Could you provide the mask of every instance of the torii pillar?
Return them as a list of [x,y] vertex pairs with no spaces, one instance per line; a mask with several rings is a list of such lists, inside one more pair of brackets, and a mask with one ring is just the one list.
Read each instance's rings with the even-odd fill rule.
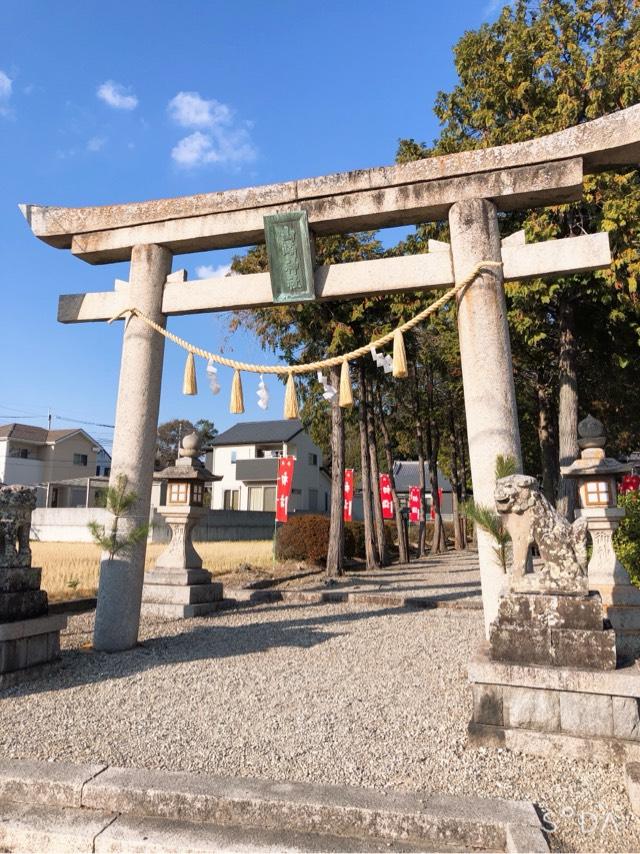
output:
[[[119,525],[130,528],[148,523],[154,465],[165,339],[134,315],[125,323],[117,403],[110,483],[114,485],[119,475],[126,475],[128,490],[137,494],[136,506]],[[144,540],[132,547],[124,559],[109,560],[102,555],[93,646],[98,650],[112,652],[132,648],[137,642],[140,618],[146,544]],[[163,247],[151,244],[132,247],[129,284],[135,305],[157,323],[165,327],[166,318],[162,311],[163,289],[172,264],[172,253]]]
[[[491,267],[458,297],[458,325],[469,453],[474,499],[480,505],[494,507],[495,474],[496,456],[513,456],[521,470],[521,449],[502,268]],[[452,260],[456,281],[462,281],[480,261],[503,262],[496,205],[489,201],[478,198],[454,203],[449,212]],[[504,572],[495,553],[495,542],[488,532],[477,529],[477,538],[486,631],[497,614],[498,604],[504,580]]]

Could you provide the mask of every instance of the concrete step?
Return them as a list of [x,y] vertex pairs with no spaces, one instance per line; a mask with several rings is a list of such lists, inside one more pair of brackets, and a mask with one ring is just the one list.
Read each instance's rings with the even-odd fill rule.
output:
[[0,850],[12,854],[32,854],[37,851],[49,854],[87,854],[92,853],[153,854],[194,854],[198,852],[374,852],[416,852],[433,850],[414,843],[340,837],[328,834],[301,833],[216,825],[143,817],[135,817],[79,808],[37,807],[0,802]]
[[[187,841],[169,850],[416,851],[548,851],[535,808],[530,802],[376,790],[241,778],[226,778],[153,770],[0,759],[0,848],[9,848],[21,834],[42,833],[53,827],[67,850],[86,850],[73,848],[73,834],[84,839],[103,821],[101,849],[96,841],[95,851],[156,850],[150,846],[134,848],[154,827],[159,843],[181,830],[175,822],[186,823]],[[37,808],[65,808],[70,822],[48,825]],[[67,811],[80,809],[88,823],[84,826],[82,817]],[[213,848],[197,848],[211,837]],[[30,850],[59,850],[33,844]],[[46,845],[56,846],[58,836]],[[121,830],[124,841],[116,839]]]
[[143,601],[161,604],[195,604],[220,600],[223,594],[223,586],[219,583],[213,583],[182,585],[158,584],[146,581],[143,587]]
[[219,610],[223,600],[215,601],[190,604],[179,604],[159,603],[146,601],[142,603],[141,612],[144,615],[169,619],[182,619],[196,617],[208,616]]

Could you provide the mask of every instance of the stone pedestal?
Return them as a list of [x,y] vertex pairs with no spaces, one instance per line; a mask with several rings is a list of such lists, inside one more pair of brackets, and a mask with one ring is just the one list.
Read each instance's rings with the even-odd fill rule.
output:
[[635,664],[613,670],[580,669],[572,667],[514,664],[492,660],[488,643],[484,644],[469,664],[468,673],[473,695],[473,716],[468,728],[470,745],[499,747],[543,756],[558,752],[569,757],[622,765],[627,762],[640,760],[640,670]]
[[157,568],[145,574],[142,602],[142,614],[170,618],[186,618],[209,615],[218,609],[223,596],[223,584],[211,582],[211,573],[201,568],[193,569],[172,568],[168,569]]
[[562,595],[511,592],[500,600],[497,619],[490,626],[490,656],[492,660],[508,663],[555,666],[599,670],[613,670],[616,666],[616,642],[614,630],[604,628],[602,603],[599,594]]
[[31,552],[29,546],[29,536],[31,513],[36,503],[35,489],[18,485],[12,486],[0,486],[0,690],[40,674],[60,657],[59,632],[66,627],[66,616],[48,616],[48,600],[46,592],[41,590],[41,568],[31,567]]
[[0,567],[0,688],[10,686],[41,673],[46,666],[60,657],[59,632],[66,627],[67,619],[63,616],[49,616],[47,593],[40,588],[41,569],[33,567]]
[[593,552],[588,566],[589,588],[598,591],[602,599],[604,614],[615,630],[617,647],[619,658],[640,659],[640,590],[632,583],[626,570],[617,558],[613,545],[613,534],[626,513],[622,508],[582,508],[576,514],[586,518],[593,543]]
[[616,669],[616,634],[604,621],[601,595],[593,592],[586,595],[558,595],[510,593],[501,600],[498,615],[490,630],[490,642],[482,647],[469,666],[474,708],[469,734],[471,745],[500,746],[523,752],[546,754],[552,750],[571,756],[621,764],[640,757],[640,669],[634,665]]

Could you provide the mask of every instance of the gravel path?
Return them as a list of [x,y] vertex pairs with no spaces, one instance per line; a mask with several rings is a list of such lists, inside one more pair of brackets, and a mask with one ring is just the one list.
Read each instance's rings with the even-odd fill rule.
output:
[[636,851],[640,849],[640,820],[631,815],[620,769],[553,757],[535,759],[495,749],[465,750],[467,723],[471,710],[465,665],[482,634],[481,614],[473,611],[419,611],[344,605],[294,606],[279,604],[223,613],[213,618],[163,623],[146,620],[143,625],[144,644],[135,650],[111,656],[80,649],[91,637],[92,615],[73,617],[64,638],[64,667],[57,675],[3,693],[0,702],[0,754],[6,757],[105,762],[119,765],[316,782],[531,799],[548,811],[557,828],[550,838],[554,849],[572,851]]

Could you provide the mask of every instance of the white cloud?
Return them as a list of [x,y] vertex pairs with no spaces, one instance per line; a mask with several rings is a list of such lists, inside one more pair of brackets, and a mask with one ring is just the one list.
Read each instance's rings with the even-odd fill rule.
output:
[[180,92],[168,103],[168,111],[174,122],[183,127],[197,130],[180,140],[172,149],[171,156],[178,165],[185,168],[190,168],[209,163],[228,164],[238,164],[255,160],[256,151],[250,136],[250,122],[236,122],[233,110],[228,106],[214,99],[206,100],[196,92]]
[[94,152],[98,152],[105,146],[106,142],[106,138],[102,137],[94,136],[87,141],[87,151]]
[[130,111],[136,108],[138,104],[138,100],[136,96],[132,94],[127,94],[125,87],[111,80],[108,80],[99,86],[96,93],[97,97],[113,108]]
[[207,265],[203,265],[197,266],[195,270],[196,276],[200,279],[223,277],[233,274],[231,270],[231,264],[224,264],[219,266]]
[[211,127],[218,124],[228,124],[232,118],[232,112],[228,106],[214,99],[208,100],[203,99],[197,92],[180,92],[169,102],[168,109],[172,119],[178,124],[187,128]]
[[12,81],[4,71],[0,70],[0,115],[9,115],[10,111],[9,103],[12,93],[12,88],[13,86]]

